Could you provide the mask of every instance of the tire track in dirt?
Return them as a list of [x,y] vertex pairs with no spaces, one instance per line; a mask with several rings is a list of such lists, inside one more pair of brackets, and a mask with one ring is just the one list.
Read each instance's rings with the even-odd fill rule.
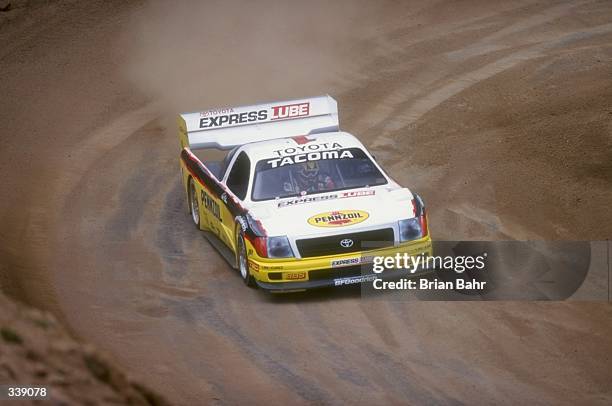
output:
[[[539,27],[551,21],[560,17],[565,16],[581,6],[593,2],[593,0],[578,2],[564,3],[542,10],[529,17],[521,19],[519,21],[489,35],[482,38],[471,45],[458,50],[446,53],[446,57],[454,61],[458,61],[467,59],[487,53],[495,52],[506,47],[511,46],[512,40],[516,41],[515,37],[510,41],[508,37],[523,33],[533,28]],[[534,38],[532,42],[540,42],[541,38]],[[531,41],[527,39],[523,41],[527,44]],[[505,45],[503,40],[507,40]]]
[[[497,41],[510,35],[523,32],[566,14],[580,4],[585,4],[591,1],[584,1],[578,4],[564,4],[541,8],[537,5],[525,6],[512,6],[506,9],[501,7],[493,12],[475,17],[468,17],[463,20],[446,22],[429,31],[425,28],[415,34],[415,27],[406,28],[403,20],[401,28],[388,27],[388,31],[370,39],[371,44],[366,47],[375,51],[380,48],[386,50],[365,67],[364,71],[398,72],[407,79],[383,96],[381,100],[373,99],[368,114],[355,114],[349,117],[351,124],[362,130],[377,130],[379,125],[392,121],[397,115],[396,105],[409,102],[438,81],[447,78],[452,79],[460,74],[456,67],[461,61],[459,57],[453,57],[456,53],[466,51],[466,60],[471,48],[501,48]],[[416,50],[424,49],[433,46],[432,55],[422,63],[412,65],[410,70],[406,71],[406,60]],[[466,40],[472,40],[472,45],[465,47],[465,43],[460,43],[461,49],[452,48],[453,39],[467,34]],[[523,18],[525,12],[536,14],[527,19]],[[369,81],[379,81],[380,77],[374,76]],[[443,40],[451,44],[449,50]],[[506,19],[499,18],[506,15]],[[372,126],[373,119],[376,124]]]
[[[563,44],[567,44],[573,41],[612,32],[612,23],[576,32],[572,32],[561,36],[557,36],[555,40],[548,41],[511,54],[501,58],[480,68],[461,75],[444,78],[447,84],[430,91],[424,96],[411,103],[407,109],[398,108],[382,121],[389,123],[382,128],[383,133],[395,133],[404,129],[414,123],[427,113],[447,100],[474,85],[490,78],[502,72],[513,68],[526,61],[548,55],[544,52]],[[395,143],[381,135],[373,141],[373,146],[378,147]],[[393,119],[389,119],[392,115]]]

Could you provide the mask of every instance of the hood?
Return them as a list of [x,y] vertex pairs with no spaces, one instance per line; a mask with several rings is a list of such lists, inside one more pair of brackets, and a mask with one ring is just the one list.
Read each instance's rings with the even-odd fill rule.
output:
[[409,189],[385,185],[369,188],[362,188],[288,198],[256,203],[249,208],[254,217],[260,220],[269,235],[309,236],[337,234],[376,228],[380,225],[391,223],[403,218],[409,218],[414,217],[413,196]]

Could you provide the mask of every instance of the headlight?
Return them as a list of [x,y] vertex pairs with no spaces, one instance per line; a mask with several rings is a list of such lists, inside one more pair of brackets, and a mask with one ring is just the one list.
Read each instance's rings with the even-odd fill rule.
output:
[[401,242],[406,241],[417,239],[422,237],[422,231],[420,222],[418,217],[399,221],[399,228],[400,240]]
[[294,256],[288,239],[286,236],[281,236],[277,237],[267,237],[267,252],[269,258],[286,258]]

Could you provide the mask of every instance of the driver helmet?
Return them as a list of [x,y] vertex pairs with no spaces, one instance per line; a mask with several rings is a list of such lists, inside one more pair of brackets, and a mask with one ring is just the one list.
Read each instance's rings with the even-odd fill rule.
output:
[[315,161],[310,161],[301,164],[298,168],[298,175],[305,181],[312,181],[316,179],[319,173],[319,164]]

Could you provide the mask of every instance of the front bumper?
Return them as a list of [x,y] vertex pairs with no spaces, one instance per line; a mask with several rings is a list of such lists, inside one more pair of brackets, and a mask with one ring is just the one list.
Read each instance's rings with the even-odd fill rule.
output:
[[260,288],[270,292],[279,293],[295,292],[319,288],[345,286],[371,282],[376,279],[393,280],[405,277],[411,278],[428,274],[434,271],[434,269],[421,268],[412,274],[407,269],[395,270],[387,270],[383,273],[377,274],[363,270],[361,275],[348,276],[337,278],[332,278],[319,280],[298,282],[282,282],[274,283],[255,281]]
[[259,287],[266,290],[278,292],[295,291],[333,286],[340,286],[356,284],[371,281],[384,275],[385,279],[407,276],[420,275],[430,270],[421,269],[412,274],[406,269],[388,270],[380,274],[373,273],[371,265],[374,256],[393,256],[397,254],[414,256],[422,254],[432,256],[432,240],[428,237],[400,244],[396,246],[338,255],[310,258],[273,260],[249,256],[249,266],[251,273]]

